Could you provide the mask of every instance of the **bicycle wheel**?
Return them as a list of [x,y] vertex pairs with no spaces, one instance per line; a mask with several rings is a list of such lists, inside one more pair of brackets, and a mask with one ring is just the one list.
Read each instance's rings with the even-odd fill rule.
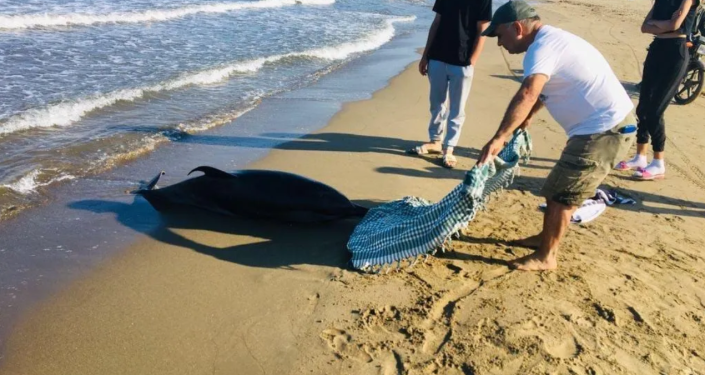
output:
[[702,91],[705,78],[705,66],[702,61],[695,61],[690,63],[683,79],[682,79],[677,92],[674,98],[675,102],[682,105],[688,104],[694,101]]

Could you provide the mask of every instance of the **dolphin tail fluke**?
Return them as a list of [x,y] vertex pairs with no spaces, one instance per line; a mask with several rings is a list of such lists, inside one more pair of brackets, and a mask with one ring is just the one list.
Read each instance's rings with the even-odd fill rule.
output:
[[153,190],[156,186],[161,177],[162,176],[166,173],[164,171],[160,171],[147,185],[144,190]]
[[197,171],[203,172],[206,176],[210,177],[219,178],[234,178],[234,176],[228,173],[212,167],[206,166],[200,166],[190,171],[188,174],[189,175],[194,172]]

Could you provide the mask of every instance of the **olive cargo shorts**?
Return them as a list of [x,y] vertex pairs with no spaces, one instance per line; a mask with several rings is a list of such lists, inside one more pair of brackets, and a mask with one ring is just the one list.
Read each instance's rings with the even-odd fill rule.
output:
[[580,206],[584,200],[593,197],[597,189],[619,160],[623,159],[633,144],[637,133],[633,131],[624,134],[620,132],[626,125],[636,125],[636,118],[630,113],[624,120],[611,129],[602,133],[574,136],[569,139],[560,158],[548,176],[542,189],[540,195],[558,203],[571,206]]

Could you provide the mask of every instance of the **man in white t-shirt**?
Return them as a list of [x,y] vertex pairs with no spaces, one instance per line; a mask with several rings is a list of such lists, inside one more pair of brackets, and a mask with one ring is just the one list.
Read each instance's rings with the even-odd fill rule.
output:
[[483,149],[478,163],[483,164],[492,160],[503,148],[507,139],[518,128],[526,128],[536,112],[545,106],[553,117],[565,130],[569,138],[560,159],[549,174],[541,191],[547,202],[542,232],[517,243],[538,249],[533,254],[511,261],[511,267],[522,270],[548,270],[557,268],[556,256],[559,244],[569,224],[571,216],[584,200],[591,197],[612,168],[628,151],[635,139],[636,121],[632,113],[633,104],[625,90],[600,52],[584,40],[563,30],[543,24],[535,10],[522,0],[513,0],[497,9],[489,26],[483,34],[498,38],[498,44],[512,54],[526,53],[524,60],[524,80],[519,90],[511,101],[497,132]]

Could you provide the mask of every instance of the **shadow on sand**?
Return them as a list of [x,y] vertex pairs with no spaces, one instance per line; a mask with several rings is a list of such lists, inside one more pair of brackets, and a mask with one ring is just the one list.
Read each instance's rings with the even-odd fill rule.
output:
[[[184,208],[162,214],[157,212],[141,197],[136,197],[132,204],[112,201],[94,200],[85,200],[72,203],[68,206],[73,209],[85,210],[100,214],[110,213],[114,214],[118,222],[138,232],[146,234],[155,240],[165,244],[186,248],[222,260],[252,267],[281,268],[294,269],[296,265],[307,264],[346,268],[350,257],[345,246],[359,219],[349,219],[317,224],[292,224],[225,216],[197,209]],[[199,236],[185,236],[179,233],[181,230],[206,231],[232,237],[233,246],[216,247],[195,241]],[[373,202],[359,201],[354,203],[369,207],[377,204]],[[248,237],[255,237],[255,241]]]
[[[187,248],[222,260],[255,267],[290,268],[300,264],[311,264],[344,267],[350,258],[345,245],[359,220],[350,219],[322,224],[298,225],[223,216],[197,210],[159,214],[141,198],[136,198],[132,204],[112,201],[87,200],[71,203],[71,208],[101,213],[113,213],[120,223],[163,243]],[[258,137],[225,137],[209,135],[196,135],[184,137],[181,141],[242,147],[276,148],[282,150],[301,150],[341,152],[403,154],[405,150],[417,145],[419,141],[338,133],[321,133],[305,135],[290,133],[268,133]],[[705,204],[651,193],[647,193],[621,188],[619,193],[636,199],[639,204],[614,206],[612,208],[632,211],[698,217],[705,217]],[[200,243],[178,233],[179,230],[193,230],[210,231],[227,235],[253,237],[263,240],[223,247],[215,247]],[[380,173],[391,173],[415,177],[462,179],[466,170],[456,169],[440,173],[440,167],[433,167],[423,170],[392,167],[381,167],[376,170]],[[524,190],[538,196],[544,178],[518,176],[509,190]],[[458,153],[477,158],[478,150],[471,148],[459,148]],[[362,206],[371,207],[381,203],[372,201],[357,201]],[[532,158],[533,161],[555,163],[552,159]],[[550,167],[530,165],[525,167],[547,169]],[[649,202],[658,203],[661,207],[649,207]],[[246,242],[241,238],[233,237],[233,242]],[[496,264],[497,260],[487,259],[489,263]],[[401,191],[399,199],[405,194]]]
[[[617,209],[635,212],[643,212],[653,214],[662,214],[705,218],[705,203],[696,202],[662,195],[634,190],[621,187],[617,188],[604,183],[600,188],[609,189],[616,189],[620,195],[635,199],[638,203],[631,205],[616,205],[610,206],[610,209]],[[545,180],[543,178],[519,176],[514,179],[514,184],[507,189],[528,191],[537,197]],[[635,181],[627,177],[619,175],[616,177],[624,180]],[[656,204],[660,207],[655,207],[650,204]]]

